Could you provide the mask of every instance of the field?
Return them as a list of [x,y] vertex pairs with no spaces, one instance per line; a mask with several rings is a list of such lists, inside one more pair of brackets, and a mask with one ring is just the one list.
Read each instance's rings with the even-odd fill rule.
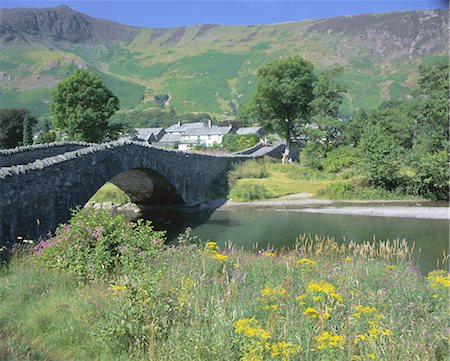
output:
[[[334,240],[300,236],[294,249],[273,251],[269,249],[246,252],[235,249],[232,245],[220,250],[214,242],[204,243],[185,234],[181,236],[179,245],[167,247],[161,244],[161,234],[152,232],[148,224],[142,224],[133,230],[126,227],[115,228],[125,220],[89,210],[90,214],[79,215],[53,239],[15,257],[9,265],[0,270],[0,356],[4,359],[18,359],[26,356],[30,360],[64,359],[71,360],[370,360],[447,360],[449,355],[449,314],[448,299],[449,275],[444,271],[436,271],[424,276],[410,263],[411,251],[405,242],[388,242],[338,245]],[[128,241],[117,242],[121,234],[128,234]],[[139,247],[141,252],[128,252],[127,247]],[[86,230],[85,235],[76,234],[77,228]],[[68,261],[58,261],[64,252]],[[110,219],[102,229],[98,228],[106,219]]]

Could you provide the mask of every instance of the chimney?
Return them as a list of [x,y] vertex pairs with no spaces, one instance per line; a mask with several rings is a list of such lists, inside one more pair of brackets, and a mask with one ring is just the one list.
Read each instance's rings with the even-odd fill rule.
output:
[[211,128],[212,126],[212,120],[210,119],[208,119],[208,127]]

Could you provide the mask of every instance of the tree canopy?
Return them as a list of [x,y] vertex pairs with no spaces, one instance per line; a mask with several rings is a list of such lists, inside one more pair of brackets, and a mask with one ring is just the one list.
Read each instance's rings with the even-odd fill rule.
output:
[[53,124],[70,139],[92,142],[101,142],[105,140],[114,139],[117,137],[121,129],[121,125],[114,125],[109,122],[109,119],[119,107],[119,100],[103,83],[100,77],[85,70],[78,69],[69,77],[57,84],[52,93],[52,100],[50,104],[52,115]]
[[312,63],[298,56],[268,62],[259,67],[257,71],[258,81],[254,95],[248,108],[248,113],[254,115],[268,129],[276,132],[286,140],[288,152],[292,141],[299,133],[302,126],[308,123],[311,110],[310,103],[313,98],[313,86],[315,79]]
[[[31,128],[37,123],[37,119],[29,114],[29,111],[25,109],[0,109],[0,148],[13,148],[17,146],[23,145],[24,135],[24,120],[27,118],[26,130],[31,133]],[[33,135],[27,134],[26,136],[27,144],[32,144],[32,139],[28,138]]]

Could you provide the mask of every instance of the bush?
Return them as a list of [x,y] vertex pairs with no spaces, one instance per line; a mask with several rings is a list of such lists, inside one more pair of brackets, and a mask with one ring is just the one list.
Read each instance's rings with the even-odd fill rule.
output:
[[316,196],[323,198],[336,199],[369,199],[373,200],[390,199],[398,199],[401,195],[401,194],[389,191],[385,189],[377,187],[371,187],[366,184],[364,178],[354,178],[350,180],[342,180],[330,184],[316,193]]
[[259,184],[238,184],[231,189],[230,196],[233,200],[242,201],[250,201],[262,199],[272,198],[273,196],[271,192],[264,186]]
[[423,154],[421,158],[417,162],[417,174],[412,178],[411,183],[412,192],[433,200],[449,200],[449,190],[448,171],[449,159],[446,151],[442,150],[431,154]]
[[332,173],[336,173],[350,167],[358,162],[358,157],[356,149],[352,147],[348,146],[338,146],[340,147],[333,148],[327,153],[325,158],[321,160],[321,165],[324,171]]
[[110,278],[116,273],[129,273],[154,257],[164,240],[164,232],[158,232],[154,231],[149,221],[139,221],[135,224],[127,222],[123,215],[112,215],[106,211],[98,211],[91,208],[74,210],[70,223],[58,227],[54,237],[40,242],[33,250],[37,260],[44,268],[58,270],[71,275],[82,281],[90,281]]
[[264,160],[250,160],[243,163],[238,164],[234,166],[232,171],[230,171],[229,176],[229,181],[231,185],[235,184],[237,179],[250,178],[255,179],[268,178],[269,174]]
[[251,147],[257,144],[261,136],[255,133],[256,134],[247,134],[243,135],[233,134],[227,134],[223,136],[222,143],[223,148],[227,149],[231,151],[238,151],[246,149]]
[[301,162],[305,165],[322,171],[322,165],[321,163],[323,158],[325,157],[326,151],[323,145],[311,142],[309,142],[302,151],[300,157]]

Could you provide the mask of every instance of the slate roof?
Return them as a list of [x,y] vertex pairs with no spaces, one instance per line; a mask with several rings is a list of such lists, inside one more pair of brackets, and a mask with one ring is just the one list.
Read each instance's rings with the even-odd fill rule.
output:
[[182,135],[178,134],[168,134],[166,133],[159,141],[159,143],[180,143],[182,139]]
[[157,140],[158,138],[158,137],[162,131],[164,131],[165,130],[161,127],[159,128],[136,128],[136,138],[139,140],[147,141],[152,136],[150,135],[154,135]]
[[249,134],[259,133],[262,131],[262,127],[242,127],[244,128],[239,128],[236,132],[236,134],[242,135]]
[[188,129],[201,128],[206,128],[207,126],[205,123],[201,122],[196,122],[194,123],[185,123],[180,125],[176,124],[172,125],[169,127],[165,129],[166,133],[180,132],[183,133],[187,131]]
[[213,126],[214,127],[196,128],[189,129],[183,134],[186,136],[192,136],[211,135],[220,135],[229,134],[231,131],[232,127],[230,126],[227,127]]

